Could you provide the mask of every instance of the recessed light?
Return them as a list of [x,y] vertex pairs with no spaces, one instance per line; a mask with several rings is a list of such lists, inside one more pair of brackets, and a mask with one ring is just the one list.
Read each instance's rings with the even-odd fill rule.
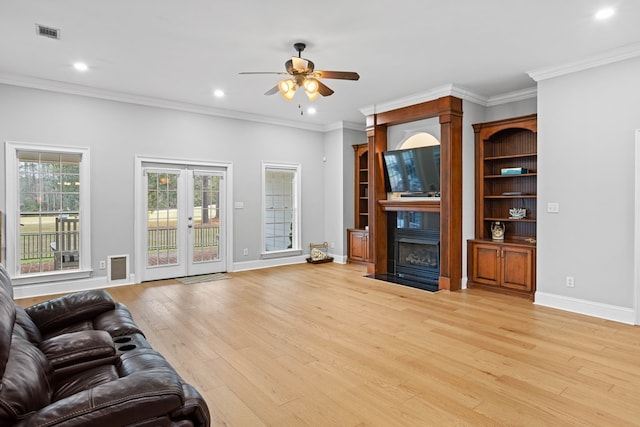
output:
[[310,115],[316,114],[317,111],[315,107],[309,107],[307,110],[308,114],[312,114]]
[[83,72],[88,70],[88,65],[85,63],[81,62],[77,62],[73,64],[73,67],[78,71],[79,71]]
[[218,98],[221,98],[225,96],[225,92],[224,91],[220,89],[216,89],[215,91],[214,89],[213,95]]
[[608,8],[603,8],[599,10],[598,10],[594,16],[596,20],[605,20],[612,17],[615,13],[615,9],[610,7],[606,7]]

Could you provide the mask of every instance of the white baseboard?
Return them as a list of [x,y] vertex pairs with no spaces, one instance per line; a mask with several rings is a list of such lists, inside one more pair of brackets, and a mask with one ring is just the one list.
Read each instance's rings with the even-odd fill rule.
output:
[[636,319],[635,312],[632,308],[622,307],[600,303],[569,297],[540,292],[535,292],[535,304],[581,314],[633,325]]
[[289,257],[265,259],[248,261],[242,262],[235,262],[232,267],[234,272],[258,269],[272,267],[305,263],[306,259],[309,255],[308,254],[304,255],[301,255]]
[[126,283],[108,284],[106,276],[67,281],[54,281],[34,284],[14,286],[13,289],[15,299],[35,297],[74,292],[87,290],[108,288],[134,284],[137,282],[134,274],[130,274],[129,279]]
[[336,263],[342,264],[346,264],[347,262],[347,256],[345,255],[340,255],[330,254],[330,256],[334,258],[333,262]]

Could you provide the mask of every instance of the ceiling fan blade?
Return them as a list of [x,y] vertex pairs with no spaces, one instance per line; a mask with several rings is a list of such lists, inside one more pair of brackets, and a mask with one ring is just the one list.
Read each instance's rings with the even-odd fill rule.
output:
[[279,91],[279,87],[280,86],[276,85],[275,86],[266,92],[265,91],[265,95],[272,95],[278,92]]
[[318,82],[319,87],[318,92],[323,96],[329,96],[333,94],[334,92],[333,90],[321,82],[319,80]]
[[318,78],[336,79],[351,80],[359,80],[360,75],[356,72],[338,71],[317,71],[313,74]]

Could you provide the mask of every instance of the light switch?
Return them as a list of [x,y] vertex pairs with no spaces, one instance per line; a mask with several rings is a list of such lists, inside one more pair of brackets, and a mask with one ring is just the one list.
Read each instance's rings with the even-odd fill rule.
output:
[[244,203],[242,202],[234,202],[234,208],[237,209],[243,209],[244,207]]
[[547,212],[550,213],[559,213],[559,203],[555,202],[549,202],[547,206]]

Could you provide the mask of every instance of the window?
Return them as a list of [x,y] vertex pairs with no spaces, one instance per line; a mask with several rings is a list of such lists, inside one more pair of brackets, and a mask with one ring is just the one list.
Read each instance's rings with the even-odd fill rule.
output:
[[88,150],[82,149],[41,146],[25,144],[7,143],[6,152],[7,214],[7,246],[16,249],[7,252],[7,266],[13,266],[12,274],[16,277],[34,277],[56,273],[76,273],[87,269],[91,264],[88,258],[90,253],[89,226],[88,208],[89,204],[88,189]]
[[301,253],[300,248],[300,214],[299,210],[300,198],[300,165],[273,164],[263,163],[263,255],[291,252]]

